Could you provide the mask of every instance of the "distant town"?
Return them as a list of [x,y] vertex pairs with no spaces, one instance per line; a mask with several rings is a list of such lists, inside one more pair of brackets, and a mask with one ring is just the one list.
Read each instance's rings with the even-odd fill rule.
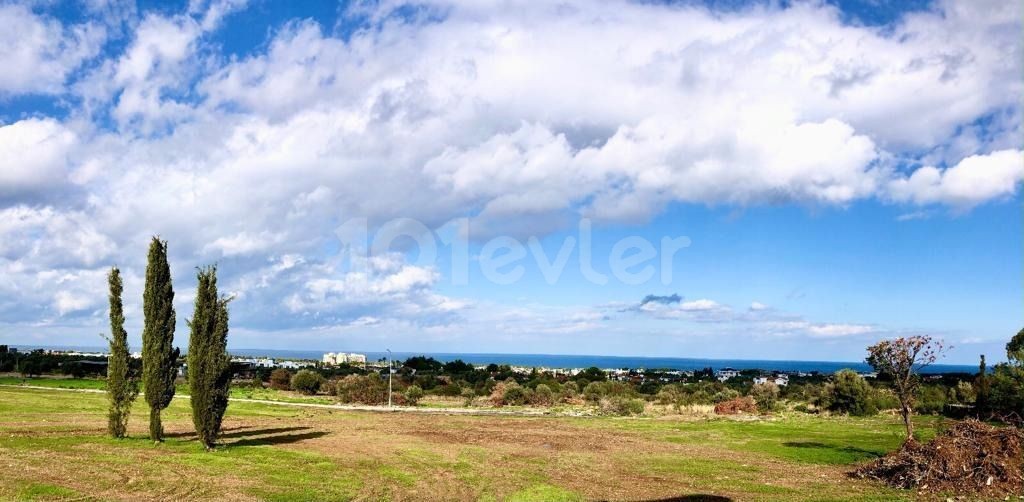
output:
[[[611,380],[639,383],[651,380],[663,383],[705,379],[714,379],[724,383],[733,379],[752,379],[753,384],[772,383],[781,387],[788,385],[791,377],[812,378],[822,375],[817,371],[781,371],[765,369],[739,369],[724,367],[716,370],[710,367],[700,370],[659,369],[638,367],[634,368],[600,368]],[[326,352],[320,360],[264,357],[236,356],[230,358],[236,372],[242,374],[261,369],[287,369],[356,367],[386,371],[388,363],[384,358],[374,361],[368,360],[366,354],[343,352]],[[589,369],[581,367],[572,368],[514,365],[501,365],[513,374],[528,375],[536,373],[555,376],[576,377]],[[46,354],[96,360],[87,362],[101,368],[109,354],[102,351],[61,350],[56,349],[38,349]],[[876,378],[878,373],[861,371],[856,373],[865,378]],[[183,362],[179,368],[179,373],[184,374],[188,365]],[[465,363],[471,367],[483,368],[490,365]],[[132,352],[132,358],[141,359],[141,352]],[[4,348],[16,354],[18,348]]]

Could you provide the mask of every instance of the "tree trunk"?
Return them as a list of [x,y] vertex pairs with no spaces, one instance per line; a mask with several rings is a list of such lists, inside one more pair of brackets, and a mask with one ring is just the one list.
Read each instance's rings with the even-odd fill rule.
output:
[[911,415],[912,411],[910,407],[906,405],[901,405],[901,415],[905,426],[906,432],[906,437],[905,442],[913,441],[913,424],[911,419]]
[[156,442],[163,442],[163,432],[161,420],[161,411],[157,408],[150,408],[150,424],[149,426],[151,439]]

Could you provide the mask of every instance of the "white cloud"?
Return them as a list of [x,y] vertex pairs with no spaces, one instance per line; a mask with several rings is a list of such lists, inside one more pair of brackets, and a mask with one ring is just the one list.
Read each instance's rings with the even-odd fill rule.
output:
[[59,21],[34,14],[28,6],[15,4],[0,5],[0,65],[4,70],[0,75],[0,94],[60,94],[64,89],[64,84],[69,74],[98,53],[106,37],[105,29],[98,24],[88,23],[64,27]]
[[901,202],[911,202],[918,205],[935,204],[944,204],[961,210],[968,209],[990,200],[1012,196],[1024,178],[1024,152],[1017,150],[1003,150],[983,155],[973,155],[962,160],[954,166],[944,169],[928,166],[918,168],[909,177],[893,180],[890,185],[889,190],[894,199]]
[[66,178],[69,165],[69,153],[77,142],[77,135],[53,119],[26,119],[8,125],[0,126],[0,202],[5,198],[21,199],[31,195],[38,195],[41,190],[63,183]]
[[[130,26],[123,52],[107,54],[71,86],[82,102],[64,122],[36,117],[0,127],[0,251],[10,269],[28,270],[18,281],[44,270],[90,271],[115,261],[139,270],[146,241],[154,233],[168,239],[179,271],[218,257],[247,272],[223,270],[225,282],[241,296],[235,307],[248,323],[351,324],[362,318],[443,326],[473,306],[436,292],[437,270],[398,261],[351,271],[324,258],[340,218],[366,217],[374,224],[395,217],[414,217],[433,227],[469,214],[482,233],[508,228],[543,234],[582,215],[605,220],[640,221],[675,203],[740,206],[781,203],[844,206],[869,198],[916,208],[936,204],[960,210],[1016,195],[1022,176],[1018,139],[1021,91],[1020,5],[1012,2],[944,2],[883,28],[844,24],[838,11],[827,4],[763,5],[727,12],[646,2],[418,2],[438,15],[427,20],[393,15],[405,2],[366,3],[352,9],[373,23],[339,38],[310,20],[287,23],[249,56],[222,58],[205,35],[227,24],[243,1],[196,1],[180,14],[149,15]],[[14,34],[0,49],[0,63],[11,70],[0,77],[0,93],[61,92],[69,75],[95,54],[104,39],[93,25],[65,26],[20,6],[0,6],[0,24]],[[757,302],[741,312],[707,299],[646,307],[658,315],[709,322],[764,313]],[[597,326],[600,320],[575,319],[562,325],[553,314],[533,324],[546,333]],[[811,323],[794,328],[809,336],[838,336],[858,329]],[[54,307],[65,314],[80,312],[70,295]],[[42,192],[51,195],[41,207],[24,205]],[[906,163],[926,166],[904,173]],[[52,288],[44,304],[55,305]]]

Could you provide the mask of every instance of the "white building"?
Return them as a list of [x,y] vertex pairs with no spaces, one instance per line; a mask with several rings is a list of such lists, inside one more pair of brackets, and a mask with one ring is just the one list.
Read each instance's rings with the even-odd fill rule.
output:
[[732,378],[740,376],[740,371],[730,368],[723,368],[717,372],[717,379],[723,382]]
[[366,364],[366,357],[364,354],[352,353],[345,353],[341,352],[337,353],[330,352],[323,355],[322,363],[329,365],[352,364]]
[[778,386],[784,386],[788,385],[788,381],[789,377],[785,374],[780,374],[770,377],[755,377],[753,381],[754,384],[763,384],[771,382]]

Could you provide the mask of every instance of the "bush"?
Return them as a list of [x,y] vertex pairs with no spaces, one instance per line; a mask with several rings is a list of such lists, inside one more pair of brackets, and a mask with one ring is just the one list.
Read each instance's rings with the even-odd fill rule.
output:
[[311,370],[299,370],[291,379],[291,387],[295,390],[307,395],[311,395],[316,394],[324,383],[325,379],[318,373]]
[[845,413],[855,416],[875,415],[878,411],[875,400],[875,392],[865,379],[852,370],[845,369],[835,373],[835,380],[826,386],[825,392],[822,398],[822,407],[834,412]]
[[551,406],[554,402],[554,393],[548,385],[544,384],[538,384],[534,390],[532,395],[531,404],[543,406]]
[[417,405],[419,400],[424,396],[424,392],[418,385],[412,385],[405,389],[404,395],[405,401],[407,405],[413,406]]
[[468,407],[472,406],[476,398],[476,392],[471,388],[462,388],[461,396],[464,400],[464,406]]
[[626,383],[615,381],[601,381],[599,382],[591,382],[586,385],[583,391],[584,398],[590,402],[597,403],[603,398],[608,397],[636,397],[637,393],[635,389],[630,385]]
[[963,404],[973,404],[976,400],[976,393],[974,387],[971,383],[963,381],[959,381],[956,386],[950,389],[950,400],[956,403]]
[[370,405],[378,405],[386,403],[387,397],[386,382],[377,373],[366,375],[349,375],[334,382],[334,394],[342,403],[356,403]]
[[618,396],[603,400],[601,408],[602,412],[607,414],[621,416],[639,415],[643,413],[645,408],[645,400]]
[[563,384],[560,393],[560,400],[563,402],[570,402],[576,400],[580,392],[579,387],[575,381],[570,381]]
[[947,402],[947,394],[944,386],[934,385],[926,385],[918,388],[916,395],[915,411],[920,414],[941,414]]
[[754,400],[758,408],[764,412],[768,412],[776,409],[779,395],[779,388],[775,383],[767,382],[753,385],[749,394]]
[[525,388],[517,385],[506,388],[504,396],[503,404],[515,406],[525,404],[528,400],[528,394]]
[[994,372],[990,377],[991,385],[989,406],[997,418],[1013,423],[1020,423],[1024,417],[1024,368],[1003,363],[996,366]]
[[292,374],[287,369],[279,368],[273,370],[270,375],[269,382],[271,388],[279,390],[291,390],[291,382]]
[[436,387],[433,392],[437,395],[451,397],[461,396],[462,387],[457,383],[451,383]]
[[493,405],[497,406],[512,405],[521,405],[525,403],[527,398],[527,394],[523,388],[516,382],[512,378],[498,383],[497,383],[491,393],[490,399]]

